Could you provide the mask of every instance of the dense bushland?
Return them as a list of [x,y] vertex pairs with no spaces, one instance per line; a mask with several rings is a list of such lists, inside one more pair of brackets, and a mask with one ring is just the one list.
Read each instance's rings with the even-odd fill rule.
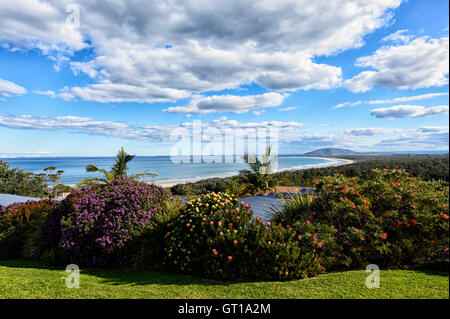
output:
[[[369,155],[342,156],[346,158],[354,160],[353,164],[334,167],[314,168],[302,170],[290,170],[277,173],[271,175],[271,180],[276,181],[278,185],[295,186],[314,186],[314,179],[341,173],[345,176],[352,177],[354,176],[364,178],[370,175],[372,170],[377,168],[398,169],[405,170],[415,176],[420,176],[425,180],[440,180],[448,183],[449,179],[449,158],[447,153],[442,155]],[[212,178],[203,180],[193,183],[179,184],[171,188],[172,193],[178,195],[205,194],[211,192],[229,192],[233,187],[233,183],[241,184],[241,177],[239,176],[224,178]]]

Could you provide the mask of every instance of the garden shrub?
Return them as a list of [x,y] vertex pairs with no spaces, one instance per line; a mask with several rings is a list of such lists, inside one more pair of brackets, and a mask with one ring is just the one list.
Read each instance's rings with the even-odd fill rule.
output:
[[181,199],[177,197],[172,197],[165,200],[162,204],[162,209],[154,214],[148,226],[136,241],[135,247],[131,253],[131,260],[130,265],[135,268],[146,268],[159,267],[163,258],[163,249],[162,240],[168,229],[167,225],[173,221],[178,215],[183,206]]
[[46,200],[41,201],[30,201],[22,203],[18,203],[12,204],[6,207],[0,207],[0,259],[7,259],[23,257],[28,258],[29,254],[23,252],[27,242],[30,241],[35,240],[46,216],[53,209],[53,202]]
[[73,191],[67,198],[60,203],[53,213],[49,216],[43,229],[41,235],[48,259],[59,260],[64,263],[73,263],[86,266],[108,266],[124,264],[129,261],[129,253],[132,248],[135,239],[146,230],[150,223],[152,216],[162,209],[162,203],[168,198],[168,192],[161,187],[125,178],[119,178],[107,184],[98,184]]
[[420,178],[412,177],[407,172],[399,170],[376,169],[364,179],[345,177],[341,174],[316,180],[316,190],[320,195],[314,200],[309,209],[299,210],[296,222],[303,225],[307,219],[313,224],[333,226],[336,230],[335,236],[336,248],[334,255],[336,264],[343,262],[355,266],[364,266],[371,263],[384,267],[406,267],[448,263],[449,253],[449,242],[448,203],[449,199],[448,186],[442,183],[425,181]]
[[277,225],[262,222],[259,217],[254,218],[249,206],[239,202],[233,195],[211,193],[195,199],[187,203],[184,209],[174,221],[168,224],[168,230],[165,236],[165,246],[164,265],[171,270],[198,275],[204,277],[225,280],[272,280],[302,278],[316,275],[324,270],[318,253],[324,245],[310,234],[299,235],[294,230]]

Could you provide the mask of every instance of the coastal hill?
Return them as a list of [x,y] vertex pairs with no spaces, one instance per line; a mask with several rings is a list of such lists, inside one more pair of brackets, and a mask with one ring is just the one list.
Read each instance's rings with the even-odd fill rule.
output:
[[351,150],[335,148],[321,148],[323,149],[319,149],[309,152],[308,152],[303,155],[312,156],[327,156],[346,155],[355,155],[360,153],[352,151]]

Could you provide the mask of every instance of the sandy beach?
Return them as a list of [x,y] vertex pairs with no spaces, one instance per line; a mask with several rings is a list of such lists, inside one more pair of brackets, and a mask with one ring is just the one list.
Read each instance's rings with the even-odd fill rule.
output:
[[[316,167],[320,168],[325,167],[331,167],[347,165],[354,163],[354,161],[353,160],[338,158],[329,158],[319,157],[324,159],[333,160],[333,162],[331,163],[326,163],[322,165]],[[207,177],[200,179],[184,180],[180,181],[168,182],[160,181],[162,182],[154,181],[155,184],[167,188],[173,187],[175,185],[179,184],[183,184],[211,178],[214,178],[214,176],[210,176],[212,177]],[[279,172],[287,170],[293,170],[308,169],[311,167],[308,167],[304,168],[291,168],[277,171]]]

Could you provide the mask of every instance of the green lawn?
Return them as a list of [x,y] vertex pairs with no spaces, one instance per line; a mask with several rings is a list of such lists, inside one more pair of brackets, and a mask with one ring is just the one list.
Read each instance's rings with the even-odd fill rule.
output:
[[82,270],[79,289],[66,289],[64,277],[68,274],[62,268],[49,268],[38,262],[18,261],[0,261],[0,298],[444,298],[449,299],[449,274],[445,272],[429,271],[382,270],[380,274],[380,281],[381,287],[377,289],[369,289],[365,287],[365,279],[368,274],[364,271],[348,271],[324,274],[316,278],[286,282],[228,283],[221,283],[187,276],[161,272],[149,271],[116,270],[94,269]]

